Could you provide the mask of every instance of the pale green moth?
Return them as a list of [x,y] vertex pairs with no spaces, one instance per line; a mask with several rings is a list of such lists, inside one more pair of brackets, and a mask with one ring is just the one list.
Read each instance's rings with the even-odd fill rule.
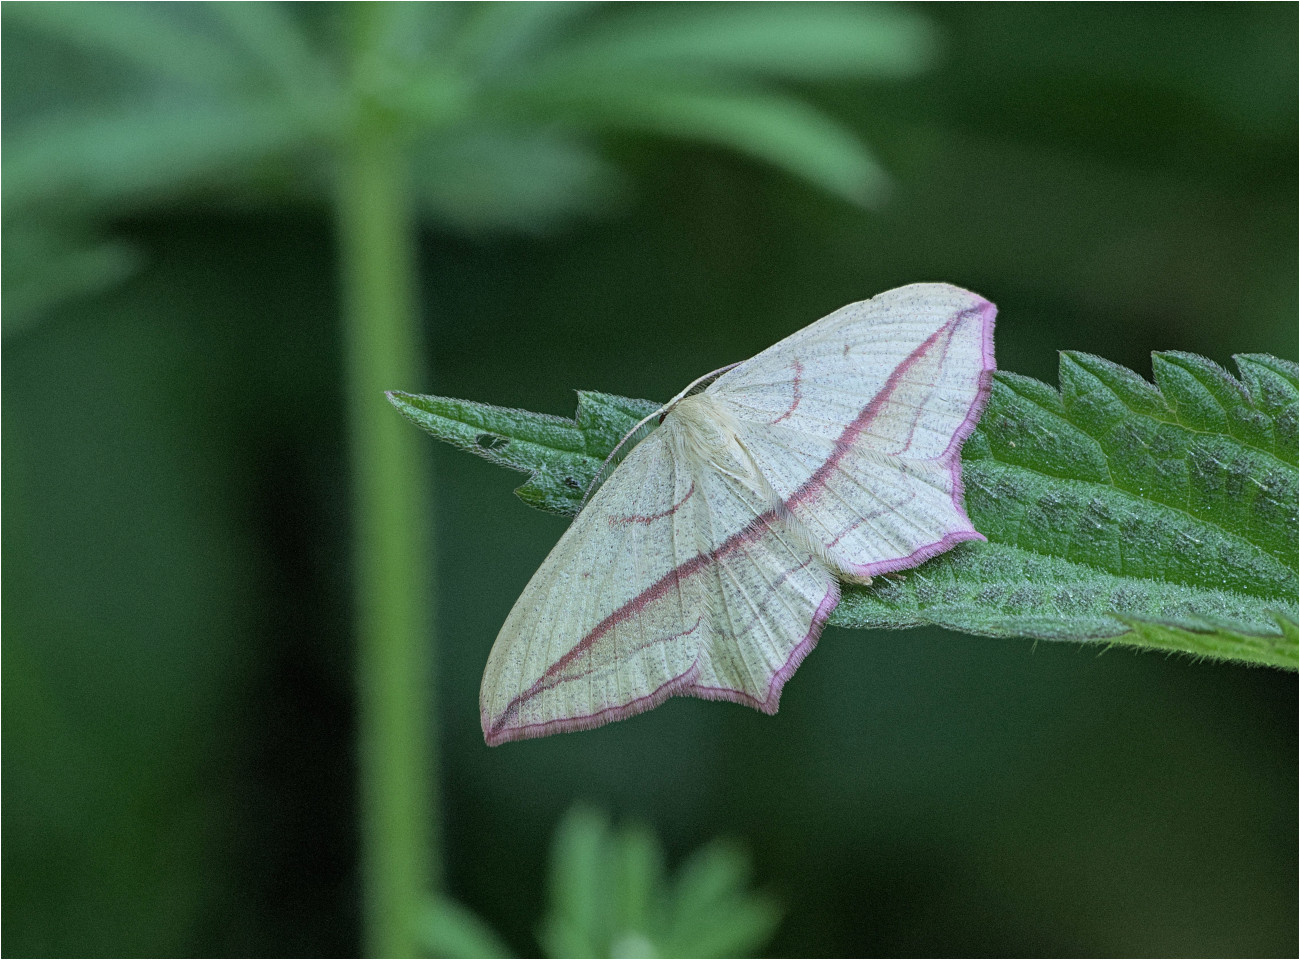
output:
[[721,374],[701,392],[684,391],[656,415],[662,423],[608,474],[528,584],[500,631],[487,663],[479,697],[483,730],[489,744],[596,726],[650,709],[674,694],[737,701],[774,714],[784,684],[814,645],[839,596],[839,580],[866,583],[871,577],[912,567],[962,541],[983,539],[964,512],[960,450],[986,404],[992,376],[994,305],[974,294],[944,283],[909,285],[842,308]]

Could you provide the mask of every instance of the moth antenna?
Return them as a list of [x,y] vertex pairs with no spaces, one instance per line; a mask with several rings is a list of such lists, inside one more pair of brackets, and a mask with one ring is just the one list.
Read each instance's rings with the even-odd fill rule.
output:
[[687,396],[694,395],[712,385],[712,381],[741,364],[741,360],[717,369],[698,378],[692,383],[667,405],[670,406]]
[[578,512],[585,508],[587,504],[595,493],[626,455],[618,455],[634,436],[633,447],[652,431],[654,427],[642,434],[639,433],[651,420],[658,418],[659,425],[675,405],[683,399],[708,387],[713,380],[739,365],[739,361],[717,369],[698,378],[666,403],[634,425],[618,442],[597,471],[584,494]]

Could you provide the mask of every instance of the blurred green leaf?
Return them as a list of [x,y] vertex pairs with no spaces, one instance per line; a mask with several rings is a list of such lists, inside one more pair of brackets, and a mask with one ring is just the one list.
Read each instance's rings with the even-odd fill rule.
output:
[[779,95],[738,90],[661,86],[651,83],[622,85],[607,83],[565,93],[563,114],[575,122],[601,129],[625,130],[704,142],[728,148],[777,166],[851,202],[865,205],[880,200],[889,180],[865,146],[842,125],[801,100]]
[[185,4],[62,2],[33,1],[4,9],[5,25],[36,28],[63,42],[97,54],[118,58],[142,70],[206,88],[230,88],[248,79],[247,63],[242,62],[236,50],[213,28],[212,12],[224,4]]
[[706,71],[721,76],[747,75],[787,79],[817,79],[872,76],[908,77],[931,65],[937,49],[937,33],[926,19],[907,9],[874,4],[830,4],[763,3],[690,5],[685,11],[672,6],[632,5],[598,22],[554,50],[540,65],[541,77],[604,79],[630,74],[659,78],[666,72]]
[[131,245],[122,241],[106,240],[76,226],[18,220],[5,225],[6,240],[2,248],[4,289],[3,333],[7,338],[38,321],[59,305],[106,290],[118,284],[137,269],[142,255]]
[[585,808],[576,808],[559,824],[553,845],[549,884],[550,906],[538,936],[547,952],[552,957],[605,956],[608,945],[611,902],[608,824],[600,814]]
[[[623,931],[650,931],[658,928],[659,899],[664,879],[663,852],[654,834],[643,826],[628,826],[622,830],[618,840],[613,887],[617,899],[614,912],[615,929]],[[619,955],[636,955],[625,951]]]
[[265,0],[227,0],[207,5],[213,15],[225,25],[233,39],[266,73],[277,78],[286,90],[299,95],[310,94],[316,85],[331,82],[330,73],[312,48],[289,5]]
[[[1157,385],[1098,357],[1066,352],[1061,358],[1061,393],[1033,379],[997,373],[989,406],[962,454],[967,510],[989,543],[965,544],[913,570],[880,578],[869,587],[848,587],[830,622],[846,627],[897,628],[929,624],[982,635],[1115,642],[1295,669],[1294,623],[1297,573],[1296,365],[1262,355],[1239,356],[1240,381],[1204,358],[1182,353],[1154,354]],[[575,512],[593,474],[626,431],[655,404],[581,393],[577,421],[440,398],[395,394],[389,396],[404,414],[433,435],[512,469],[535,471],[518,495],[527,502],[557,512]]]
[[752,872],[748,858],[742,850],[726,842],[716,841],[695,852],[678,873],[673,894],[673,907],[663,951],[664,956],[752,956],[771,939],[779,922],[780,910],[772,900],[748,892]]
[[[867,149],[847,128],[798,97],[737,86],[739,80],[912,74],[931,61],[934,33],[923,18],[896,8],[763,5],[732,9],[687,6],[593,15],[591,4],[382,4],[371,18],[373,61],[360,75],[366,90],[344,90],[330,54],[312,45],[340,43],[340,30],[309,37],[296,10],[274,3],[164,5],[35,3],[10,7],[5,20],[159,79],[157,90],[124,96],[114,109],[54,108],[13,131],[3,193],[11,209],[47,205],[94,214],[208,188],[212,179],[243,181],[270,157],[317,163],[301,150],[341,133],[356,94],[380,100],[413,145],[416,189],[428,214],[454,228],[470,232],[546,229],[609,206],[625,185],[614,166],[576,133],[635,133],[700,141],[745,153],[858,204],[880,200],[888,178]],[[312,167],[286,183],[314,183],[318,172]]]
[[502,958],[516,955],[487,924],[466,907],[445,897],[435,897],[426,905],[421,918],[420,941],[425,951],[433,957],[463,958]]
[[[365,12],[358,15],[352,24],[352,38],[346,42],[364,45],[369,70],[387,74],[389,80],[397,83],[414,81],[426,70],[446,72],[446,48],[465,19],[469,4],[454,2],[392,2],[365,5]],[[363,38],[354,28],[362,24],[360,32],[367,35]]]
[[416,193],[425,210],[440,221],[469,233],[497,230],[543,230],[561,225],[574,216],[598,212],[623,195],[627,185],[623,174],[586,143],[554,133],[524,129],[494,128],[431,139],[415,156]]
[[553,0],[553,2],[477,3],[463,5],[466,11],[459,30],[447,41],[445,55],[466,73],[477,78],[507,73],[546,49],[548,43],[560,38],[562,29],[570,27],[576,19],[589,16],[601,5],[596,2],[572,2],[568,0]]
[[751,891],[749,859],[735,847],[715,842],[697,852],[671,881],[664,874],[662,850],[653,834],[639,826],[611,829],[606,819],[593,811],[576,807],[558,827],[551,865],[551,903],[541,931],[541,940],[550,957],[587,956],[618,957],[677,956],[717,957],[750,955],[768,942],[779,920],[779,909],[766,897]]
[[118,116],[91,115],[83,116],[63,115],[29,128],[6,147],[4,198],[7,218],[37,204],[64,210],[94,209],[158,199],[177,189],[216,186],[211,180],[221,175],[223,187],[247,172],[247,166],[298,148],[324,132],[325,118],[305,115],[283,103],[245,104],[224,105],[176,104]]

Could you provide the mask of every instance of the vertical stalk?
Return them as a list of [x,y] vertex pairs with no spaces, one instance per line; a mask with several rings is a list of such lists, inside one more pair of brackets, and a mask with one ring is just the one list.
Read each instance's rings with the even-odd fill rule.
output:
[[417,954],[416,924],[421,903],[435,879],[435,806],[432,743],[431,599],[434,588],[426,509],[431,500],[432,478],[417,436],[385,401],[384,390],[419,384],[419,340],[415,304],[415,229],[403,142],[378,106],[360,98],[357,121],[341,151],[336,198],[343,292],[354,519],[359,696],[359,750],[364,947],[369,956],[408,957]]

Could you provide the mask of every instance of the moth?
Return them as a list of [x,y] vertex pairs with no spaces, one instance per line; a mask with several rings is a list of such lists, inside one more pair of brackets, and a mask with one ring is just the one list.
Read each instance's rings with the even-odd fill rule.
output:
[[593,727],[649,710],[673,695],[729,700],[775,714],[784,685],[811,650],[840,596],[840,581],[868,584],[873,577],[915,566],[963,541],[983,539],[964,510],[960,452],[986,404],[993,369],[994,304],[952,285],[923,282],[848,305],[718,375],[704,389],[687,388],[648,420],[659,423],[603,480],[525,588],[495,640],[479,693],[482,727],[488,745]]

